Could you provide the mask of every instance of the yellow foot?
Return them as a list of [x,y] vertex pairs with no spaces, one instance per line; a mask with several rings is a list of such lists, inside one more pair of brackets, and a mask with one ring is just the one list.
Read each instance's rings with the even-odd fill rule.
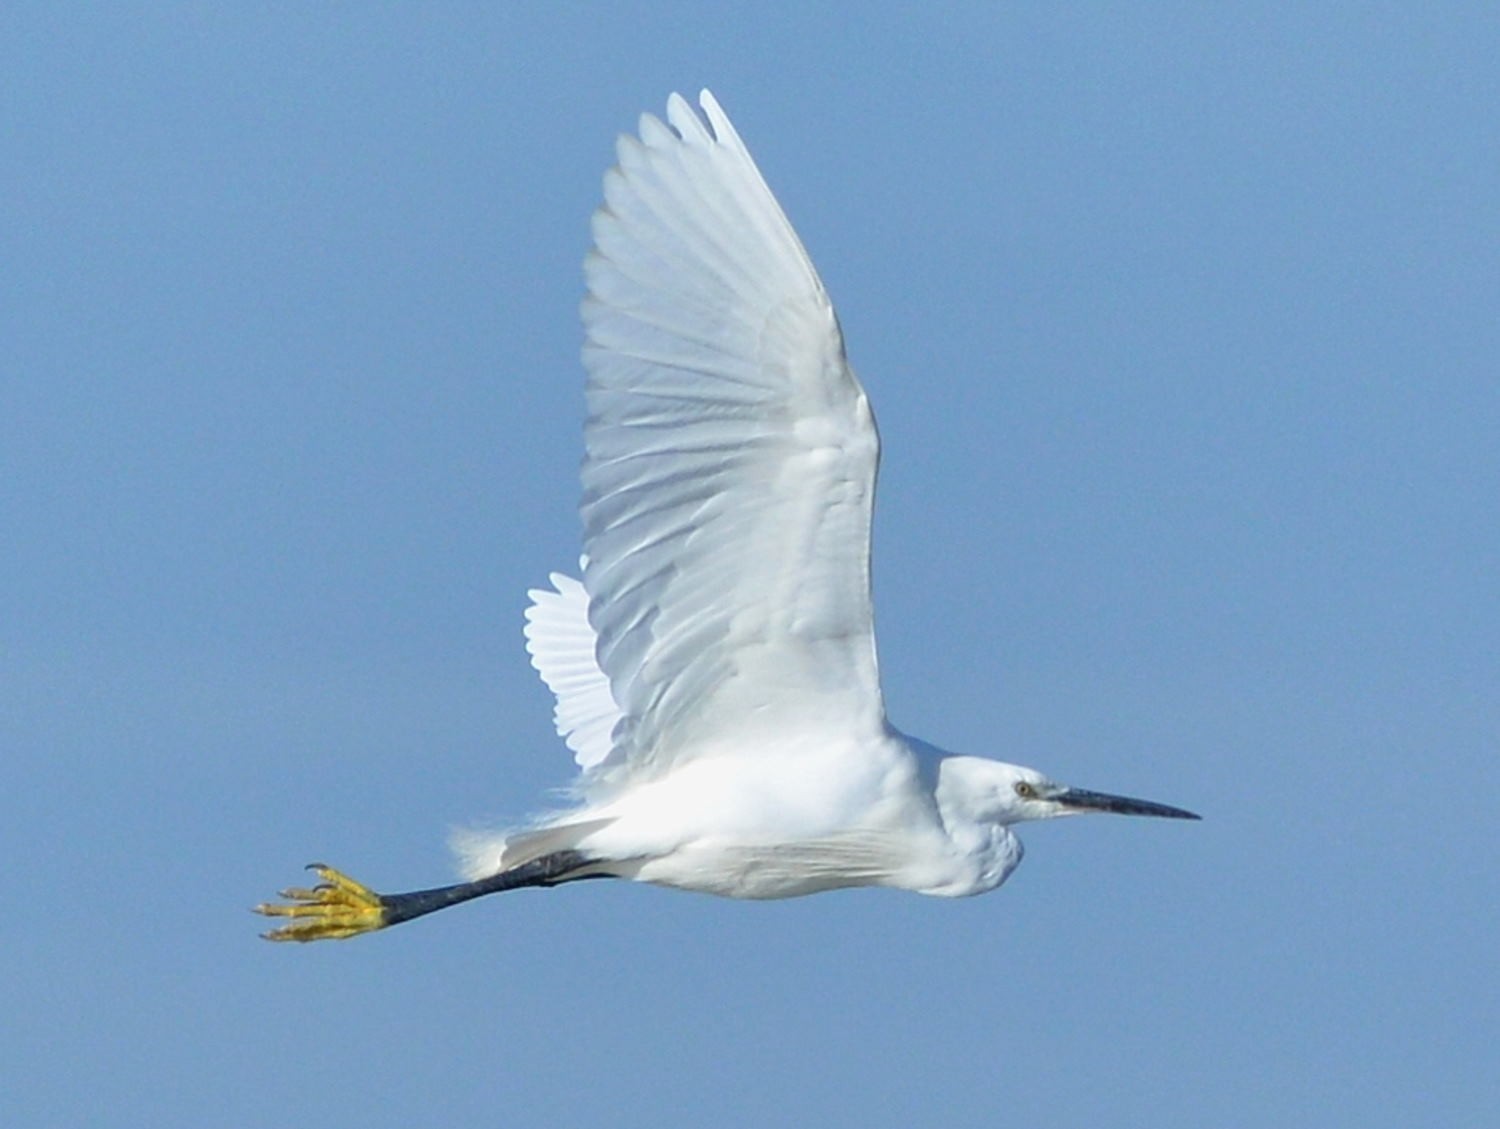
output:
[[261,935],[267,940],[305,942],[323,939],[344,939],[382,928],[387,924],[386,913],[379,894],[325,864],[311,864],[307,869],[315,872],[323,881],[311,888],[292,888],[280,891],[279,896],[290,900],[290,904],[264,903],[255,907],[255,912],[268,916],[301,919]]

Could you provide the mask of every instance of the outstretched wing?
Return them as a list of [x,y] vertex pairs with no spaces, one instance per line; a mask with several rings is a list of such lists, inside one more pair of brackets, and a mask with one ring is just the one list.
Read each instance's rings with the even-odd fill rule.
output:
[[589,769],[603,762],[612,749],[612,731],[622,715],[612,696],[609,682],[597,664],[595,634],[588,620],[588,597],[580,581],[555,572],[549,577],[554,589],[530,589],[524,632],[532,663],[556,699],[553,722],[581,768]]
[[637,772],[781,733],[878,732],[884,727],[870,604],[869,549],[878,442],[867,398],[847,362],[834,310],[809,258],[724,111],[706,90],[700,98],[706,121],[679,95],[668,102],[667,123],[643,115],[638,138],[622,137],[593,225],[594,249],[585,261],[588,293],[583,305],[588,414],[582,475],[589,618],[597,634],[597,659],[622,713],[610,761]]

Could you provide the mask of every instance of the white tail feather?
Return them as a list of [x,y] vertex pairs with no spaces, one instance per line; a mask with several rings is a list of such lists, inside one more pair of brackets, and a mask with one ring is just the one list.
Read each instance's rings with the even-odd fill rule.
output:
[[475,880],[508,870],[557,851],[574,849],[590,835],[611,823],[613,819],[571,820],[563,816],[563,822],[522,830],[495,832],[475,830],[457,830],[450,837],[450,846],[459,857],[460,871],[468,880]]

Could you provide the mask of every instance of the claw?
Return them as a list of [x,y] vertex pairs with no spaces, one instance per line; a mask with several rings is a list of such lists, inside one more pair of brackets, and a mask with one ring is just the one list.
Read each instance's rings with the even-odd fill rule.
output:
[[323,939],[344,939],[382,928],[387,924],[385,907],[379,894],[331,867],[319,863],[308,865],[323,881],[310,889],[294,887],[281,891],[280,895],[291,904],[263,903],[254,907],[254,911],[266,916],[304,919],[261,934],[266,940],[306,942]]

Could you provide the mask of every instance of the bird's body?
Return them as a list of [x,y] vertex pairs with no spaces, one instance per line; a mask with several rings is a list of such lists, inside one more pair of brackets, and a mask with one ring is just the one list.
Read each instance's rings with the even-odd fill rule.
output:
[[[864,740],[817,733],[709,755],[602,802],[588,804],[541,834],[553,844],[559,830],[582,827],[573,847],[597,861],[596,872],[695,891],[744,898],[783,898],[850,886],[888,886],[934,894],[959,895],[982,892],[998,885],[1021,858],[1020,842],[999,822],[976,828],[955,811],[944,812],[942,778],[961,758],[943,758],[893,731]],[[523,832],[515,841],[523,850],[509,859],[496,841],[479,839],[480,850],[469,847],[467,873],[475,879],[505,868],[528,853],[529,835]]]
[[723,110],[705,90],[700,114],[674,94],[665,123],[644,115],[639,138],[623,138],[595,222],[584,307],[588,418],[585,429],[582,580],[554,574],[552,589],[533,591],[526,632],[533,662],[557,698],[556,724],[581,767],[575,806],[515,831],[459,837],[467,883],[383,897],[322,866],[323,884],[260,911],[298,920],[268,936],[295,941],[354,935],[498,890],[604,875],[741,898],[781,898],[867,884],[956,897],[995,889],[1021,860],[1014,823],[1087,810],[1195,818],[1177,808],[1057,786],[1035,770],[977,757],[953,756],[899,732],[886,719],[879,682],[870,598],[870,532],[879,443],[868,400],[846,359],[837,317],[812,264]]

